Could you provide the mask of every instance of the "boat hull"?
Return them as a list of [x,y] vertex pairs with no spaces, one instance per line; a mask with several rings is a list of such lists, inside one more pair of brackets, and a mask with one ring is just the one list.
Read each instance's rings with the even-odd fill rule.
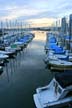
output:
[[37,94],[34,94],[33,97],[36,108],[58,108],[70,106],[68,105],[72,103],[72,97],[64,99],[57,101],[47,104],[45,105],[47,106],[42,106],[42,104],[41,104],[39,99],[38,98]]

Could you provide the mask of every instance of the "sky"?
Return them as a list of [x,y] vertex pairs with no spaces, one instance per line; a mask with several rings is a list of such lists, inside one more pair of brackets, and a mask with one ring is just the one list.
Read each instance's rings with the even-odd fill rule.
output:
[[34,26],[49,26],[53,24],[58,18],[63,18],[61,17],[67,16],[72,13],[72,0],[0,0],[0,20],[4,20],[5,21],[7,19],[13,21],[17,20],[22,21],[26,24],[26,23],[29,24],[33,25]]

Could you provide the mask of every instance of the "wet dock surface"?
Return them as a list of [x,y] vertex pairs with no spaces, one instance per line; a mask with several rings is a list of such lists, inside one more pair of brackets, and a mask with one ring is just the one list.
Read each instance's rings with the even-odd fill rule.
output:
[[43,33],[37,32],[35,32],[35,37],[32,42],[28,45],[27,49],[26,49],[19,53],[15,59],[14,60],[10,60],[10,61],[7,65],[7,67],[4,67],[4,71],[1,75],[0,78],[0,108],[35,108],[35,106],[33,100],[33,94],[34,94],[37,87],[43,86],[47,85],[52,78],[53,76],[53,74],[45,68],[45,65],[43,60],[45,56],[44,48],[45,40],[46,37],[45,36],[46,34],[42,32]]

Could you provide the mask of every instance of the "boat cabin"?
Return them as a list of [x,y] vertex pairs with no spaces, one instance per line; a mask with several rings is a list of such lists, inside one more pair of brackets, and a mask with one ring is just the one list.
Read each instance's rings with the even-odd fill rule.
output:
[[[65,73],[60,74],[62,73],[58,74],[56,74],[52,81],[49,83],[50,84],[44,87],[41,87],[36,89],[36,94],[34,94],[34,101],[37,107],[38,108],[48,108],[57,106],[58,107],[62,105],[65,105],[71,102],[72,102],[72,73],[68,73],[64,72]],[[43,107],[40,107],[41,106]]]

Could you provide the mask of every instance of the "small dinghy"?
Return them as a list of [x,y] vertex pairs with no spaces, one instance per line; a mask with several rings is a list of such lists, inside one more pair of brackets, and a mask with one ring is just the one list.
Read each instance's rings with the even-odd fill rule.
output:
[[72,101],[72,73],[71,72],[69,73],[63,72],[65,73],[56,74],[55,76],[49,84],[50,85],[44,86],[46,87],[37,88],[36,90],[36,94],[33,95],[33,97],[35,104],[37,108],[59,108],[60,106],[60,108],[65,106],[66,108],[67,105],[71,105]]

